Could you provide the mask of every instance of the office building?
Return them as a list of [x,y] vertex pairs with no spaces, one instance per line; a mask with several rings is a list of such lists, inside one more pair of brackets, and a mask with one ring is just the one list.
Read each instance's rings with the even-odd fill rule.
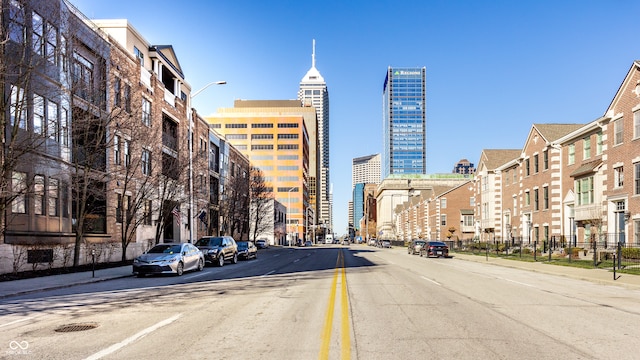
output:
[[262,170],[267,187],[271,188],[276,200],[287,207],[287,239],[293,241],[299,238],[303,240],[310,236],[316,207],[316,193],[314,180],[317,170],[315,138],[317,138],[315,126],[316,122],[316,110],[312,107],[303,107],[299,100],[236,100],[233,108],[221,108],[213,115],[206,118],[213,130],[224,136],[226,140],[248,157],[252,165]]
[[383,87],[383,136],[382,179],[394,174],[400,175],[411,174],[427,174],[426,89],[426,68],[396,68],[388,67]]
[[379,184],[381,180],[381,158],[380,154],[375,154],[352,159],[352,190],[357,183],[370,183]]
[[303,106],[312,106],[316,109],[317,115],[317,130],[319,147],[318,160],[320,167],[320,173],[316,180],[318,190],[317,199],[319,207],[318,217],[317,221],[330,229],[332,228],[331,208],[332,204],[330,197],[330,163],[329,114],[329,94],[325,80],[315,66],[315,40],[313,41],[312,62],[312,66],[301,80],[297,98],[302,102]]

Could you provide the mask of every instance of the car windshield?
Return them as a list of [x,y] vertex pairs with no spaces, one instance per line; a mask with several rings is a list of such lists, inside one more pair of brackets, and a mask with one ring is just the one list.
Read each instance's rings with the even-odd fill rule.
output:
[[238,249],[247,249],[248,247],[248,242],[246,241],[238,241],[237,244]]
[[222,244],[222,238],[218,237],[213,237],[215,238],[203,238],[199,239],[195,245],[198,246],[221,246]]
[[425,243],[425,241],[416,241],[415,244],[420,245],[424,245]]
[[175,245],[163,244],[161,245],[157,245],[152,248],[147,252],[150,253],[169,253],[167,254],[179,253],[181,250],[181,245]]

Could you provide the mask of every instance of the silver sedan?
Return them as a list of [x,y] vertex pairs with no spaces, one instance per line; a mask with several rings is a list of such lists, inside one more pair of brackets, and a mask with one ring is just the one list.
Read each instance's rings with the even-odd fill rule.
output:
[[203,271],[205,261],[203,253],[196,247],[189,243],[172,244],[167,243],[165,244],[159,244],[153,247],[148,251],[133,260],[133,273],[139,277],[143,277],[147,274],[174,274],[181,276],[185,271],[194,270]]

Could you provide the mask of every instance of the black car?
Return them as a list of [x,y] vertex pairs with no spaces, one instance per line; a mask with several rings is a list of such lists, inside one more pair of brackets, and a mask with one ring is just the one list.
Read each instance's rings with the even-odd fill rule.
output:
[[445,258],[449,256],[449,250],[448,246],[444,242],[438,241],[428,241],[422,248],[420,252],[420,256],[433,257],[445,257]]
[[258,254],[257,248],[254,244],[253,242],[247,241],[237,241],[238,256],[243,259],[248,260],[252,258],[258,259],[257,258],[257,252]]
[[211,263],[222,267],[228,259],[234,264],[238,262],[238,247],[234,239],[230,236],[207,236],[199,239],[195,245],[203,252],[206,263]]

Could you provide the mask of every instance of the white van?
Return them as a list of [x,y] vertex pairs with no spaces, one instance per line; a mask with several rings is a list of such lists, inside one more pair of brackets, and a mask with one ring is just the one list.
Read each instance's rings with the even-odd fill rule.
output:
[[325,244],[333,244],[334,240],[333,235],[331,234],[327,234],[325,237]]

